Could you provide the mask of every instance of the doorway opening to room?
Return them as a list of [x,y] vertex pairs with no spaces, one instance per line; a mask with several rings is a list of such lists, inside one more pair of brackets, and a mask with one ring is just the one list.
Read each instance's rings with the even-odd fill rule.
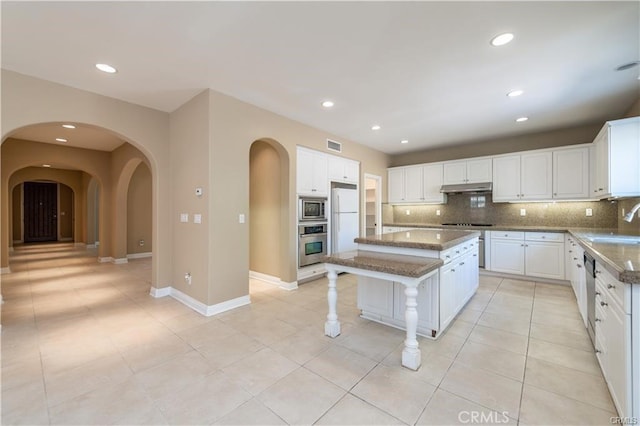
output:
[[378,235],[382,233],[381,190],[381,177],[365,173],[364,177],[365,181],[365,195],[364,199],[365,205],[364,223],[363,228],[365,231],[365,236]]

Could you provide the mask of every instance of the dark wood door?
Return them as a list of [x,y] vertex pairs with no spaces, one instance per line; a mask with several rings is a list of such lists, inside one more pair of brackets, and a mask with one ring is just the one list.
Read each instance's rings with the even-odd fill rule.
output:
[[24,242],[34,242],[57,241],[57,183],[24,182]]

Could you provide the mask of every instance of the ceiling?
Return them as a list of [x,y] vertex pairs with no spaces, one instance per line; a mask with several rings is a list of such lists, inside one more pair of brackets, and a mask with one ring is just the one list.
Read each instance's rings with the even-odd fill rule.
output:
[[[266,2],[2,2],[2,67],[11,70],[168,112],[173,111],[207,87],[306,124],[391,154],[596,123],[619,117],[629,109],[640,93],[639,67],[615,72],[617,66],[640,60],[640,1],[614,2]],[[501,47],[490,46],[490,38],[505,31],[515,33],[513,42]],[[108,75],[93,68],[100,61],[115,66],[119,73]],[[505,94],[514,89],[525,90],[521,97],[509,98]],[[336,106],[326,110],[320,103],[329,98]],[[520,116],[530,117],[525,123],[514,122]],[[41,136],[50,141],[54,134]],[[370,129],[376,123],[381,130]],[[69,146],[77,142],[70,137]]]
[[[111,152],[125,142],[112,134],[104,130],[76,123],[46,123],[27,127],[19,130],[10,136],[13,138],[48,143],[54,143],[66,146],[89,149]],[[70,124],[77,127],[74,129],[68,129],[61,126],[64,124]],[[67,142],[59,142],[55,140],[58,138],[66,139]]]

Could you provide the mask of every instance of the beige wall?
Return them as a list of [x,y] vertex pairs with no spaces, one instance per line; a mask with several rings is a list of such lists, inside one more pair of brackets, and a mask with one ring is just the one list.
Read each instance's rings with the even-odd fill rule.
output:
[[[1,82],[2,100],[1,110],[2,136],[2,153],[0,206],[6,206],[9,200],[6,179],[14,170],[6,171],[4,163],[4,148],[8,139],[15,130],[34,124],[56,122],[74,122],[97,127],[114,134],[140,149],[148,159],[154,181],[153,190],[153,226],[154,232],[153,239],[155,243],[152,270],[152,286],[165,287],[171,284],[171,269],[172,231],[170,217],[170,193],[165,189],[170,187],[169,156],[169,116],[165,113],[103,96],[19,74],[11,71],[2,70]],[[8,214],[4,207],[0,207],[0,266],[8,266]],[[25,159],[32,161],[27,165],[36,165],[43,158],[38,151]],[[112,193],[103,184],[100,192],[102,199],[110,199]],[[104,167],[98,163],[86,163],[80,169]],[[63,165],[65,158],[58,158]],[[100,220],[103,221],[104,215],[100,213]]]
[[277,277],[280,273],[281,244],[280,239],[281,231],[280,222],[282,201],[280,191],[281,187],[280,158],[278,152],[265,141],[257,141],[251,146],[250,153],[250,209],[249,213],[250,237],[250,270]]
[[530,150],[586,143],[592,142],[604,123],[594,123],[594,124],[539,133],[475,142],[474,143],[395,155],[391,159],[391,167],[432,162],[452,160]]
[[[144,163],[140,163],[134,172],[131,178],[128,190],[127,199],[127,254],[142,253],[152,252],[152,228],[151,224],[152,212],[152,179],[149,167]],[[140,246],[139,241],[144,240],[144,245]]]

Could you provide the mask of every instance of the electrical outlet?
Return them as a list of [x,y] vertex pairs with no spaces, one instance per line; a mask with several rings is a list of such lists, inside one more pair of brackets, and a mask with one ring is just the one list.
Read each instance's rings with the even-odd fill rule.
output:
[[589,217],[593,216],[593,213],[592,208],[586,208],[586,216]]
[[526,216],[526,209],[522,208],[521,210],[520,208],[520,216]]
[[184,281],[185,279],[186,284],[191,285],[192,283],[192,274],[191,276],[190,272],[186,272],[184,276]]
[[145,241],[142,239],[140,240],[139,241],[139,246],[141,246],[141,247],[145,245]]
[[441,215],[441,212],[438,208],[436,211],[436,215],[439,216]]
[[245,222],[245,214],[239,214],[238,219],[240,224],[244,224]]
[[180,216],[180,222],[183,223],[188,223],[189,221],[189,214],[187,213],[181,213]]
[[406,215],[410,215],[410,211],[408,208],[406,211]]

